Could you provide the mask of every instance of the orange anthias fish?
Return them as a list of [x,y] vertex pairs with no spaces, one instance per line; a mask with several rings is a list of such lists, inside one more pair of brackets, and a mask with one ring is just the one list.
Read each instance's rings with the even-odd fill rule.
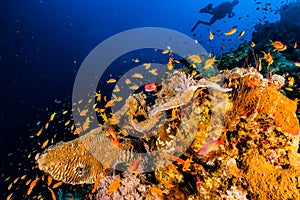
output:
[[273,65],[273,58],[270,53],[271,52],[265,53],[264,51],[260,51],[264,54],[263,60],[264,58],[268,63],[268,68],[272,63]]
[[297,42],[295,42],[293,46],[294,49],[298,48],[297,47]]
[[240,33],[238,37],[239,40],[245,33],[245,31],[244,31],[240,32]]
[[111,196],[112,193],[117,191],[119,187],[122,180],[121,181],[120,176],[118,179],[113,181],[110,185],[108,189],[108,194],[110,194]]
[[300,67],[300,62],[294,62],[292,63],[298,67]]
[[287,49],[287,45],[284,44],[279,41],[272,42],[274,41],[270,40],[271,43],[275,49],[273,50],[276,51],[274,50],[283,51]]
[[112,128],[108,128],[110,129],[108,130],[110,135],[111,135],[112,139],[113,146],[114,145],[119,146],[120,145],[116,131]]
[[62,182],[58,182],[56,183],[51,187],[54,189],[62,185],[64,183]]
[[209,39],[212,40],[214,39],[214,34],[210,31],[209,35]]
[[214,58],[216,57],[213,57],[209,59],[205,62],[205,64],[203,68],[206,70],[214,67],[215,66],[213,64],[218,61]]
[[56,200],[57,199],[55,193],[54,192],[51,188],[47,187],[50,192],[51,192],[52,200]]
[[31,182],[29,188],[27,192],[27,195],[30,195],[37,182],[39,179],[40,178],[37,178]]
[[256,46],[256,44],[252,41],[250,44],[250,45],[252,48]]
[[229,32],[223,33],[227,36],[234,34],[237,30],[236,28],[235,28],[233,28],[228,31]]
[[167,67],[170,71],[171,70],[174,68],[173,62],[173,58],[169,58],[167,65]]
[[198,55],[195,54],[193,55],[188,56],[188,60],[189,59],[194,63],[201,63],[202,61],[201,57]]
[[128,164],[128,169],[127,167],[128,172],[136,174],[141,174],[142,172],[140,168],[139,168],[142,158],[138,158],[137,160]]
[[150,188],[150,190],[151,192],[160,196],[163,196],[164,191],[163,191],[156,187],[154,187]]
[[208,142],[204,144],[203,145],[201,149],[196,153],[199,155],[205,155],[214,150],[217,150],[218,149],[220,145],[224,144],[223,137],[222,137],[218,140],[213,140]]
[[145,84],[144,88],[146,92],[150,92],[158,90],[157,89],[157,87],[155,83],[148,83],[150,84]]
[[190,158],[186,160],[183,165],[182,171],[187,171],[191,169],[189,169],[191,165],[191,163],[192,161],[193,163],[192,158]]

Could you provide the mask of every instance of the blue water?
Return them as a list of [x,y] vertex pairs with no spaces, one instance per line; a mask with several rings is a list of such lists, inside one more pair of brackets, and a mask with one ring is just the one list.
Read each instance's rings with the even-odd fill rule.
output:
[[[10,158],[6,155],[11,152],[17,153],[16,149],[31,149],[23,141],[38,130],[36,123],[49,117],[49,113],[62,108],[70,108],[71,97],[73,84],[80,65],[84,59],[92,49],[107,38],[125,30],[142,27],[162,27],[172,29],[183,33],[198,41],[207,51],[216,55],[236,49],[238,45],[246,41],[251,41],[251,34],[254,29],[254,24],[279,21],[280,15],[275,11],[290,1],[285,0],[279,1],[261,0],[253,1],[240,0],[239,4],[232,9],[235,14],[233,18],[225,18],[217,21],[211,26],[199,25],[194,32],[190,32],[197,20],[209,21],[211,16],[207,14],[200,14],[198,10],[210,3],[217,5],[223,1],[217,0],[202,1],[191,0],[187,1],[177,0],[155,0],[149,1],[127,0],[112,0],[108,1],[94,0],[85,1],[75,0],[11,0],[0,2],[0,114],[1,137],[0,141],[2,162],[1,178],[4,178],[17,171],[21,167],[16,167],[13,163],[22,161],[22,158]],[[237,27],[237,34],[226,37],[222,34],[233,27]],[[209,42],[209,30],[216,34],[215,39]],[[239,40],[236,35],[244,30],[246,34]],[[4,187],[0,186],[0,191],[6,190],[7,183]],[[262,10],[269,2],[268,11]],[[221,50],[221,44],[226,46],[226,50]]]

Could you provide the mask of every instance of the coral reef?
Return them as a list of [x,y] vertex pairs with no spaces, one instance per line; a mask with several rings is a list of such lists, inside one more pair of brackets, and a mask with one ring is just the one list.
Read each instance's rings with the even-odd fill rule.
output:
[[97,193],[94,195],[96,200],[110,200],[115,199],[136,200],[141,200],[144,198],[142,197],[146,195],[147,190],[149,190],[150,186],[141,183],[141,178],[143,177],[137,177],[134,175],[126,172],[122,174],[123,176],[119,186],[117,186],[117,191],[112,193],[111,195],[108,190],[108,189],[112,182],[117,180],[120,177],[116,175],[108,175],[100,180],[100,182],[98,188]]
[[[192,75],[190,70],[178,70],[173,73],[162,84],[161,89],[157,91],[154,103],[150,106],[145,92],[135,93],[128,98],[124,106],[99,128],[93,130],[77,139],[67,142],[62,142],[49,148],[37,157],[39,168],[57,179],[71,184],[94,183],[97,191],[92,192],[95,199],[298,199],[300,194],[299,185],[300,171],[298,147],[299,149],[299,122],[296,116],[297,104],[279,92],[285,85],[285,78],[280,75],[270,74],[266,78],[253,67],[225,70],[217,76],[206,79],[197,74]],[[145,136],[138,138],[138,146],[143,146],[147,153],[163,149],[164,153],[159,155],[164,159],[173,161],[169,163],[155,160],[146,160],[132,156],[131,152],[135,150],[133,139],[121,135],[122,132],[114,125],[122,119],[131,130],[152,132],[153,136],[149,137]],[[190,145],[183,155],[169,154],[170,149],[180,150],[186,143]],[[123,172],[106,170],[110,167],[121,163],[125,164]],[[155,165],[154,173],[142,173],[147,165]],[[167,113],[161,125],[157,117],[163,111]],[[140,123],[146,123],[149,127],[139,126]],[[110,154],[103,154],[106,150]]]

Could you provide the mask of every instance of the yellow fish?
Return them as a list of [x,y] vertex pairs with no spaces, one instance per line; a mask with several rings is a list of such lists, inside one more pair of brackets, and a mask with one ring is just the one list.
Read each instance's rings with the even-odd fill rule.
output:
[[145,63],[142,65],[146,68],[144,69],[149,69],[151,65],[150,63]]
[[41,128],[36,134],[36,136],[40,136],[43,130],[43,128]]
[[209,39],[212,40],[214,39],[214,34],[210,31],[209,35]]
[[192,60],[193,63],[201,63],[202,61],[201,57],[198,55],[191,55],[187,58],[191,60]]
[[112,78],[108,80],[107,79],[107,83],[115,83],[116,81],[117,80]]
[[157,68],[152,68],[154,69],[149,70],[150,73],[154,75],[158,75],[157,70]]
[[136,90],[140,87],[138,85],[134,85],[130,87],[130,89],[135,90]]
[[62,185],[64,183],[62,182],[58,182],[56,183],[51,187],[54,189]]
[[55,113],[51,114],[49,121],[52,121],[54,118],[56,114],[56,112],[53,112]]
[[240,32],[240,33],[238,37],[239,40],[245,33],[245,31],[244,31]]
[[163,49],[162,54],[166,54],[169,53],[169,50],[164,50]]
[[111,196],[112,193],[117,191],[120,185],[121,181],[120,176],[118,179],[113,181],[110,185],[108,189],[108,194],[110,194]]
[[49,139],[48,139],[45,141],[44,142],[41,147],[42,149],[46,147],[49,141]]
[[130,79],[126,79],[125,82],[127,84],[131,84],[131,83]]
[[134,78],[144,78],[142,74],[138,73],[135,73],[131,76]]
[[213,66],[214,62],[216,62],[218,61],[214,58],[216,57],[213,57],[209,59],[205,62],[204,69],[206,70],[212,68],[213,68],[214,64]]
[[114,87],[113,92],[120,92],[120,87],[119,89],[118,85],[115,85],[115,89]]
[[229,32],[223,33],[227,36],[234,34],[237,30],[236,28],[235,28],[233,28],[228,31]]

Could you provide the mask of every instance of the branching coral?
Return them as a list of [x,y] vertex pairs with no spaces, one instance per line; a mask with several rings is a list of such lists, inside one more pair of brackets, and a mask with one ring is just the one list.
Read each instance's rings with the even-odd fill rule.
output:
[[134,175],[126,172],[122,174],[124,176],[121,180],[120,184],[117,189],[117,191],[110,194],[108,193],[108,189],[112,182],[118,179],[118,176],[114,175],[109,175],[101,179],[99,184],[97,193],[95,195],[95,199],[98,200],[142,200],[144,195],[142,194],[144,193],[148,190],[150,186],[149,185],[145,185],[141,183],[141,177],[137,177]]

